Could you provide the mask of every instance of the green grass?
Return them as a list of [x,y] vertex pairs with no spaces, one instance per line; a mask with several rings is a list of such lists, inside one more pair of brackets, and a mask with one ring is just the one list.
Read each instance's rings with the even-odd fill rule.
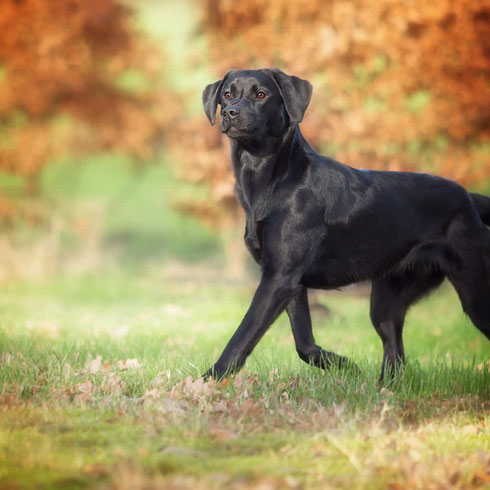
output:
[[405,372],[389,387],[378,386],[382,345],[368,321],[368,298],[346,293],[322,293],[318,298],[332,310],[328,318],[314,317],[316,341],[326,348],[349,356],[362,368],[362,375],[339,371],[324,372],[302,363],[296,355],[287,319],[281,317],[267,333],[237,377],[217,385],[195,380],[216,359],[248,306],[254,286],[170,280],[162,273],[133,276],[115,270],[96,275],[4,284],[0,301],[0,486],[10,488],[244,488],[374,488],[482,487],[488,484],[490,445],[488,343],[463,315],[454,293],[447,286],[413,309],[406,324],[405,340],[409,361]]

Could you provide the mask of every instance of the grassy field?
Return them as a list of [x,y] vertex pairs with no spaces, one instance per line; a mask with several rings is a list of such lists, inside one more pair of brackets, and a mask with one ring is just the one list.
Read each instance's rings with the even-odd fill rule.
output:
[[198,376],[215,360],[244,313],[253,290],[253,284],[225,284],[211,280],[198,282],[183,275],[177,280],[162,272],[148,271],[132,276],[115,270],[94,275],[4,284],[0,300],[0,488],[194,488],[269,489],[302,488],[487,488],[490,484],[490,382],[488,341],[465,318],[454,294],[447,286],[413,309],[407,321],[405,339],[409,361],[406,371],[390,388],[377,385],[382,346],[368,319],[368,299],[359,293],[322,293],[318,299],[330,308],[330,315],[314,317],[317,343],[350,357],[363,369],[361,377],[348,372],[324,372],[302,363],[296,355],[287,319],[281,317],[263,339],[243,369],[234,379],[204,383]]
[[[369,321],[367,296],[361,291],[321,293],[318,298],[331,312],[329,316],[314,315],[316,340],[322,347],[350,357],[361,367],[362,375],[338,371],[323,372],[298,360],[287,320],[282,316],[265,336],[239,374],[218,384],[198,378],[215,361],[245,312],[253,293],[254,283],[223,283],[218,270],[223,266],[221,239],[193,219],[178,214],[175,204],[197,196],[206,197],[206,189],[177,181],[176,162],[163,152],[145,167],[122,155],[101,154],[75,159],[70,155],[45,167],[38,189],[49,219],[35,226],[13,228],[0,242],[0,489],[237,489],[401,489],[490,488],[490,345],[464,316],[454,292],[447,286],[413,309],[406,323],[405,338],[408,366],[391,387],[377,383],[382,357],[381,343]],[[189,112],[201,111],[200,90],[215,77],[207,68],[204,40],[198,36],[195,4],[187,0],[140,1],[138,23],[166,48],[169,85],[187,95]],[[0,189],[15,199],[24,183],[0,173]],[[217,272],[201,268],[202,261],[214,264]],[[188,65],[185,54],[192,53],[193,63]],[[171,265],[183,261],[187,268]],[[30,278],[6,282],[11,277]]]

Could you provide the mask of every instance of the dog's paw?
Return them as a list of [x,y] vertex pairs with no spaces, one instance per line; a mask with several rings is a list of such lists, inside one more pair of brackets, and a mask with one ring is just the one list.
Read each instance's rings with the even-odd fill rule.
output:
[[203,374],[200,376],[206,380],[209,378],[213,378],[213,370],[214,369],[210,368]]
[[362,373],[361,369],[357,366],[357,364],[352,361],[348,358],[343,356],[339,356],[337,362],[338,367],[341,369],[350,371],[352,373],[357,376],[361,375]]
[[212,378],[218,381],[219,381],[223,379],[227,376],[227,371],[225,370],[220,369],[215,365],[214,365],[203,374],[202,376],[206,381],[208,378]]
[[345,356],[341,356],[333,352],[329,352],[322,349],[321,354],[320,362],[315,363],[315,365],[327,370],[333,367],[340,369],[349,371],[356,375],[361,375],[362,373],[359,367],[355,363]]

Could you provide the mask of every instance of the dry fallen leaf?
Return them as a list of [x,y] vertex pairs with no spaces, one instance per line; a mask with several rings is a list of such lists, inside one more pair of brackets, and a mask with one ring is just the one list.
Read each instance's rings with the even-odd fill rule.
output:
[[237,438],[237,434],[227,429],[214,427],[209,428],[209,434],[213,439],[221,441],[227,440],[231,440]]
[[102,362],[102,357],[101,355],[97,355],[95,359],[93,359],[89,358],[86,363],[85,367],[88,371],[90,374],[94,374],[98,372],[100,370]]
[[92,399],[94,389],[94,385],[88,380],[85,381],[80,383],[75,386],[75,394],[77,399],[84,402],[88,401]]
[[490,472],[477,471],[474,475],[473,480],[473,484],[478,485],[486,484],[490,483]]
[[101,365],[100,370],[103,372],[107,372],[111,370],[113,366],[113,361],[109,361],[111,360],[105,362]]
[[131,358],[129,359],[123,360],[119,360],[117,361],[117,365],[120,370],[133,369],[139,368],[141,365],[137,358]]
[[275,367],[268,373],[269,383],[273,383],[274,382],[274,378],[277,374],[278,373],[278,369],[279,368]]
[[145,400],[148,399],[153,398],[157,398],[159,392],[157,388],[152,388],[154,389],[147,389],[142,398]]
[[108,468],[102,464],[100,463],[96,463],[92,464],[89,464],[85,466],[84,465],[83,471],[84,473],[96,476],[98,477],[102,477],[107,476],[110,472]]
[[216,412],[227,412],[228,410],[228,404],[227,400],[223,399],[214,404],[213,409]]
[[99,389],[102,393],[113,395],[120,395],[125,388],[126,384],[123,380],[113,374],[109,374],[111,375],[105,377],[105,383],[100,386]]
[[8,352],[4,352],[0,357],[0,363],[2,363],[4,365],[9,366],[15,361],[16,357],[15,355],[11,354]]

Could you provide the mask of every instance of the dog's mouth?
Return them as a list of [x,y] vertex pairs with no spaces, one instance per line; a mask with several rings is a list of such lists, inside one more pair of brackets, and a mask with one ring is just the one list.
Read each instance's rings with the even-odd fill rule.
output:
[[251,131],[232,126],[229,126],[228,128],[224,130],[224,133],[228,135],[230,137],[243,136],[251,134]]
[[227,136],[232,137],[236,137],[249,135],[253,133],[254,129],[251,127],[235,125],[227,121],[222,121],[221,125],[221,129],[223,133],[227,134]]

